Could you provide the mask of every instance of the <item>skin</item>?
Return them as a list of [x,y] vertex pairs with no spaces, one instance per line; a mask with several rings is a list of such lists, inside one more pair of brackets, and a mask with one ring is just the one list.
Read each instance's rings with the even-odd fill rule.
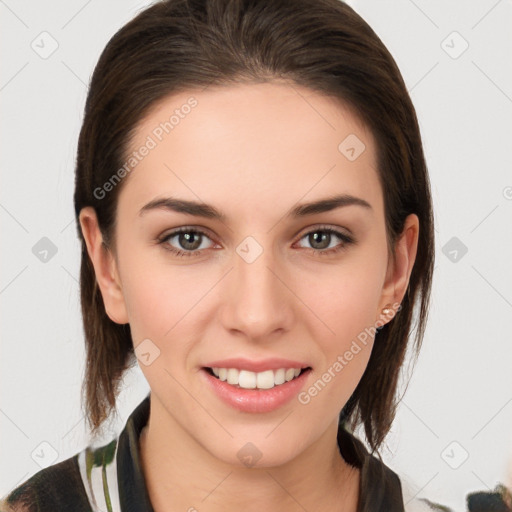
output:
[[[118,201],[115,247],[110,251],[101,249],[101,236],[93,208],[83,208],[79,218],[108,315],[114,322],[130,324],[135,347],[148,337],[161,353],[149,366],[140,365],[151,389],[151,417],[139,443],[147,487],[155,511],[183,510],[216,511],[246,510],[287,511],[356,510],[360,472],[346,463],[339,452],[336,440],[338,415],[359,382],[371,354],[373,339],[305,406],[295,399],[272,413],[238,412],[220,400],[204,383],[198,372],[210,360],[239,356],[257,360],[275,356],[308,362],[312,369],[304,389],[310,387],[347,350],[359,333],[383,319],[381,309],[400,302],[405,293],[416,254],[419,227],[417,215],[410,215],[395,248],[396,259],[388,258],[382,193],[376,169],[375,144],[371,133],[348,108],[330,98],[298,86],[276,81],[271,83],[234,85],[184,93],[164,98],[139,125],[131,147],[137,150],[156,127],[193,95],[199,103],[137,166],[125,180]],[[169,196],[210,203],[227,216],[224,222],[168,211],[150,211],[139,217],[139,210],[152,199]],[[210,235],[202,238],[199,255],[179,258],[154,240],[182,226],[204,229]],[[372,209],[351,205],[297,219],[284,216],[295,205],[345,193],[367,200]],[[344,243],[335,234],[324,246],[307,236],[325,225],[357,239],[336,253],[318,254]],[[367,147],[353,163],[338,150],[339,143],[354,133]],[[250,264],[238,255],[235,248],[249,235],[259,243],[264,252]],[[236,453],[249,441],[263,454],[254,467],[244,467]],[[186,251],[177,235],[165,244]]]

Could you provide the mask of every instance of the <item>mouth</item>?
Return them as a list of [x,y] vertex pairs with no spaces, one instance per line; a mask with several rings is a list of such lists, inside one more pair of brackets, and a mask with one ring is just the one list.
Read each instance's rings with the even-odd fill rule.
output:
[[307,372],[311,370],[311,367],[300,368],[286,367],[255,372],[238,368],[216,367],[203,367],[203,370],[212,377],[233,387],[238,389],[257,390],[266,390],[281,386],[287,383],[297,379]]
[[307,384],[308,378],[312,370],[311,366],[299,367],[295,362],[295,366],[280,367],[283,362],[270,364],[275,368],[270,368],[264,363],[251,365],[246,362],[244,366],[252,366],[257,372],[230,366],[202,366],[200,372],[207,386],[219,399],[232,408],[245,413],[271,413],[290,403]]

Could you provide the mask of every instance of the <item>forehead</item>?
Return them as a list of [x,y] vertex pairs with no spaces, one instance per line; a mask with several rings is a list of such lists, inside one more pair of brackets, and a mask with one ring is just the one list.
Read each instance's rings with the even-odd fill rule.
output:
[[[130,145],[129,153],[138,152],[139,156],[125,183],[119,199],[119,207],[135,212],[157,196],[177,196],[187,199],[200,200],[217,205],[229,215],[230,208],[241,218],[246,215],[275,215],[280,205],[287,210],[295,203],[344,192],[364,198],[377,210],[382,210],[381,192],[377,172],[374,140],[371,133],[351,110],[334,99],[299,86],[285,83],[264,83],[214,87],[176,94],[159,101],[139,124]],[[145,146],[151,149],[139,151]]]

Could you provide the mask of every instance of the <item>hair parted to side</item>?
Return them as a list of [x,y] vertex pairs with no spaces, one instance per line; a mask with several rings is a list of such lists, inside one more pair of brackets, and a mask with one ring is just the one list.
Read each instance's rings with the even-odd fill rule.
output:
[[421,346],[428,315],[434,260],[434,229],[430,186],[416,114],[402,77],[391,55],[369,25],[347,5],[336,0],[166,0],[150,6],[119,30],[107,44],[92,75],[78,144],[74,201],[78,233],[82,246],[80,280],[81,299],[86,348],[86,365],[82,391],[82,402],[93,437],[114,409],[123,372],[136,363],[129,325],[115,324],[107,315],[78,219],[81,209],[89,205],[95,209],[106,249],[115,250],[116,205],[124,180],[100,199],[94,191],[102,187],[125,162],[130,140],[138,124],[156,103],[171,94],[216,85],[283,80],[338,99],[353,110],[370,129],[376,140],[379,177],[384,196],[385,218],[390,255],[408,214],[417,214],[420,224],[417,254],[407,291],[398,314],[378,331],[367,368],[342,413],[352,428],[362,424],[372,453],[378,450],[390,428],[396,412],[398,381],[413,325],[413,309],[417,314],[413,346],[416,358]]

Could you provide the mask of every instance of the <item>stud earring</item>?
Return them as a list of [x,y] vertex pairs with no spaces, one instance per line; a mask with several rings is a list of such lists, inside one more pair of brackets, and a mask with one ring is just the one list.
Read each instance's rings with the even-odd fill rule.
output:
[[[401,305],[399,305],[396,311],[390,306],[392,306],[391,304],[387,304],[381,311],[382,315],[387,317],[391,315],[393,317],[395,316],[396,312],[397,312],[401,309]],[[384,324],[377,327],[377,331],[379,331],[387,324]]]
[[393,309],[391,307],[387,307],[391,305],[385,305],[387,306],[382,309],[382,314],[384,315],[388,315],[392,313]]

